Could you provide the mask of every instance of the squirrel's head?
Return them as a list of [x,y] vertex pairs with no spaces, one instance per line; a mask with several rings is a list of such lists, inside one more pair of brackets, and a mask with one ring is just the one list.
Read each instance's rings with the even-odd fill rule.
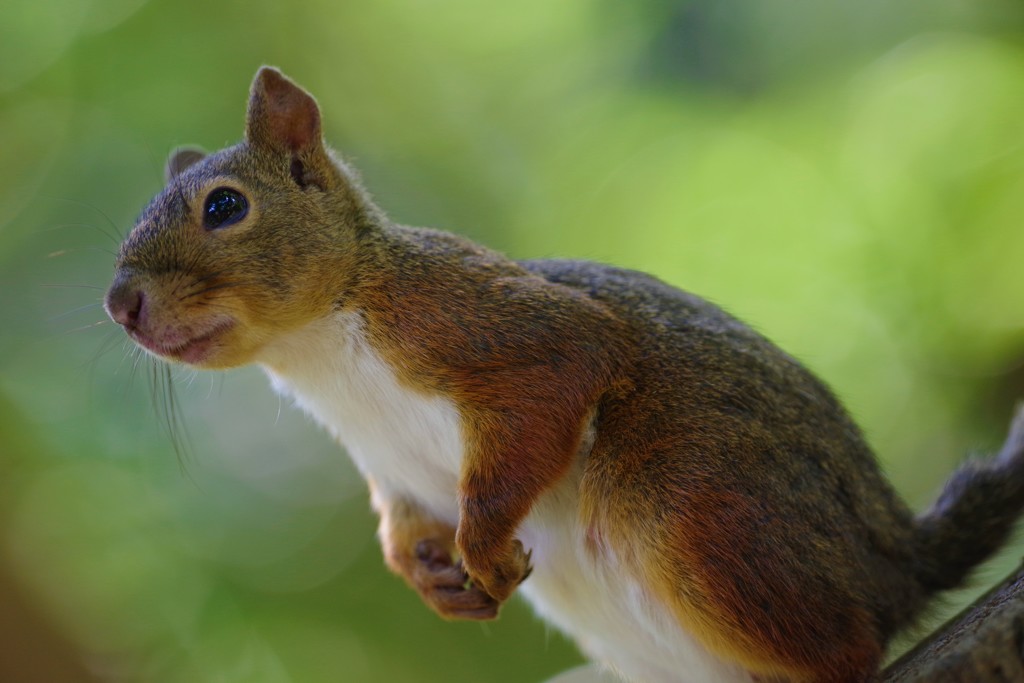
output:
[[336,309],[358,266],[357,242],[381,219],[352,173],[327,150],[322,140],[319,108],[313,98],[274,68],[260,68],[252,84],[243,142],[211,155],[187,148],[173,153],[166,166],[167,187],[147,206],[119,250],[114,280],[104,300],[107,313],[139,344],[156,355],[201,367],[224,368],[253,361],[261,347],[277,335],[299,327]]

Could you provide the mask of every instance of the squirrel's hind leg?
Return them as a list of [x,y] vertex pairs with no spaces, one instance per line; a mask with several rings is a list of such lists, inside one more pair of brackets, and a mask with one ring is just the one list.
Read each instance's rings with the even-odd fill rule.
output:
[[[855,586],[845,585],[825,563],[836,542],[779,521],[770,494],[738,474],[707,465],[706,450],[715,444],[692,444],[694,436],[663,429],[663,439],[649,443],[629,436],[637,431],[617,430],[600,434],[586,466],[581,487],[582,510],[595,556],[606,556],[638,581],[652,603],[659,605],[714,658],[745,670],[750,680],[795,683],[843,683],[869,680],[881,661],[884,646],[871,613]],[[623,420],[621,413],[609,408],[606,420]],[[676,666],[673,652],[665,651],[664,664]]]

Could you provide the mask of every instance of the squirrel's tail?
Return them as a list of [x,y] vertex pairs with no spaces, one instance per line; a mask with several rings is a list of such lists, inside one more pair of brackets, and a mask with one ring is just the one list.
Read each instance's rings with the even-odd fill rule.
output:
[[996,458],[968,462],[954,473],[931,508],[918,517],[915,535],[918,580],[929,592],[957,587],[963,582],[974,567],[997,551],[1014,529],[1016,521],[1024,509],[1024,404],[1018,406],[1007,439]]

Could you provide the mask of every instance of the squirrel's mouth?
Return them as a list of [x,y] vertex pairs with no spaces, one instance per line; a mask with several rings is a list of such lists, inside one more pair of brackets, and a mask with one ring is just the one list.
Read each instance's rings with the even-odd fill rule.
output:
[[220,319],[206,329],[197,333],[190,332],[183,333],[176,331],[156,336],[151,336],[137,328],[126,328],[133,340],[154,354],[193,365],[200,364],[214,352],[221,337],[235,325],[232,319]]

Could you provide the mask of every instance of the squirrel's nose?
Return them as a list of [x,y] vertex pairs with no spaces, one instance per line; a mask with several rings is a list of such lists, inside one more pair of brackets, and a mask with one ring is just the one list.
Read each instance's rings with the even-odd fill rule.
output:
[[130,283],[117,283],[108,291],[105,302],[105,307],[112,320],[125,327],[138,327],[143,321],[145,316],[146,298],[143,291]]

